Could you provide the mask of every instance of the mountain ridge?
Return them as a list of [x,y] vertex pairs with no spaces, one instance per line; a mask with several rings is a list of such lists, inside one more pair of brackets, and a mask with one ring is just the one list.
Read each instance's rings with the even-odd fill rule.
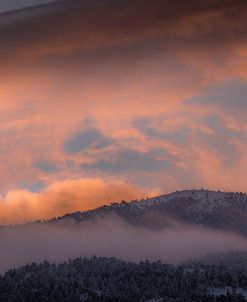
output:
[[84,211],[79,211],[67,214],[45,221],[45,223],[61,223],[72,222],[79,223],[87,221],[95,221],[99,218],[104,218],[110,215],[116,215],[132,224],[158,229],[168,226],[171,220],[187,224],[198,225],[209,228],[232,232],[247,236],[247,197],[246,193],[238,192],[237,193],[231,192],[211,191],[202,189],[200,190],[187,190],[179,191],[150,198],[139,200],[134,200],[130,202],[123,201],[118,203],[116,202],[109,205],[105,205],[92,210]]

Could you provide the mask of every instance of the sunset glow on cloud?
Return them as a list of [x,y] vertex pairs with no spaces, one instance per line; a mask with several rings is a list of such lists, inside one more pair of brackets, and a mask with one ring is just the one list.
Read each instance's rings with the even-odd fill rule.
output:
[[246,191],[247,151],[247,4],[245,0],[183,1],[176,0],[171,3],[161,0],[147,1],[143,0],[105,1],[82,1],[78,0],[46,5],[42,11],[30,10],[26,13],[13,13],[11,18],[7,20],[5,15],[0,15],[0,114],[1,120],[0,153],[1,157],[0,176],[0,224],[22,222],[61,215],[72,211],[89,209],[109,202],[135,199],[180,189],[205,187],[219,190]]

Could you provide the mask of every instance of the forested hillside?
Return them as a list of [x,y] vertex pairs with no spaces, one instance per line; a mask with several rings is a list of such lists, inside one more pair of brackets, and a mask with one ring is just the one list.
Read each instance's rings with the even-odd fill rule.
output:
[[184,265],[177,267],[156,262],[151,262],[147,261],[138,263],[125,262],[114,258],[101,258],[93,257],[91,258],[79,258],[57,265],[46,262],[39,264],[30,264],[20,268],[8,271],[5,275],[0,278],[0,301],[7,302],[55,302],[59,301],[68,302],[97,301],[113,302],[152,301],[187,302],[198,302],[245,301],[244,297],[238,293],[245,293],[247,276],[246,272],[239,272],[233,273],[223,266],[209,266],[205,265],[200,267]]
[[93,221],[99,218],[103,218],[112,215],[117,215],[132,224],[139,225],[154,229],[158,229],[166,227],[173,220],[183,223],[195,225],[201,225],[213,229],[234,232],[242,235],[247,236],[247,197],[246,193],[238,192],[219,192],[200,189],[202,190],[189,190],[179,191],[169,194],[140,200],[140,201],[135,200],[130,203],[123,202],[121,203],[114,203],[110,205],[106,205],[90,211],[70,213],[64,216],[50,220],[49,223],[63,223],[67,221],[81,222],[86,221]]

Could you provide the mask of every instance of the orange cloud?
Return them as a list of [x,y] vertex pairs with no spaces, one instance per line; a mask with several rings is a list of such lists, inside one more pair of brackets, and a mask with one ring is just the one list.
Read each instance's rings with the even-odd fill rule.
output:
[[24,223],[30,221],[41,219],[46,219],[72,212],[81,210],[82,211],[92,209],[102,205],[123,200],[130,201],[139,198],[154,195],[159,192],[151,192],[137,186],[122,182],[112,181],[105,181],[98,178],[90,179],[68,180],[52,184],[40,193],[35,193],[25,190],[13,190],[8,192],[5,198],[0,200],[0,224],[9,224]]

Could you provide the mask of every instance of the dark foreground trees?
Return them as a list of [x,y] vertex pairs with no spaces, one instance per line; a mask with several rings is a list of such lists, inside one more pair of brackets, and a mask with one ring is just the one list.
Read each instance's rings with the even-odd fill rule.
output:
[[[240,302],[245,301],[239,292],[239,288],[243,289],[246,284],[247,277],[245,272],[234,273],[221,266],[203,266],[187,267],[183,266],[177,267],[156,262],[152,262],[147,261],[138,263],[132,263],[126,262],[112,258],[101,258],[94,257],[90,258],[79,258],[57,265],[46,262],[39,264],[34,263],[17,269],[8,271],[4,276],[0,277],[0,302],[82,302],[86,301],[119,302],[147,301],[188,302]],[[224,295],[219,295],[215,296],[212,289],[217,290],[217,288],[228,289]]]

